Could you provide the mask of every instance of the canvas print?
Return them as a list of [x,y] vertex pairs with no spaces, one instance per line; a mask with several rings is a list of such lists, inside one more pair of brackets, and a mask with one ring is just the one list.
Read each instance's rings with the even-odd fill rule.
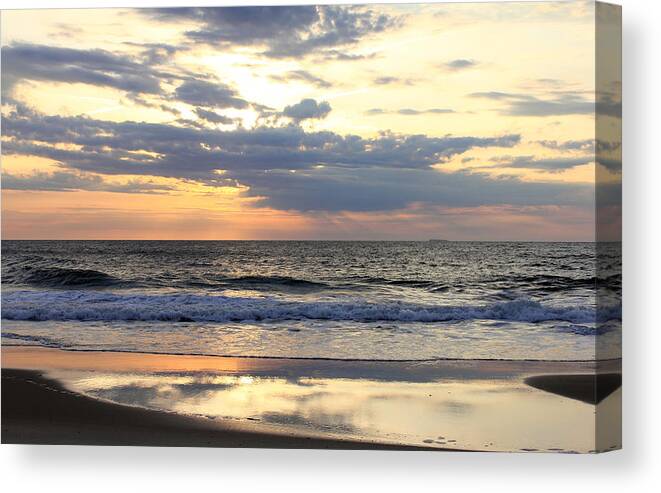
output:
[[8,10],[2,12],[2,443],[47,444],[597,453],[621,448],[621,7],[592,1],[567,2],[446,3],[94,9]]

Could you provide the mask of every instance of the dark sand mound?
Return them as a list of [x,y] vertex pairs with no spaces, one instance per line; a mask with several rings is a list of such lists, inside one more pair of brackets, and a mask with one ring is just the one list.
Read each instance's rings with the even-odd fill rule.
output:
[[528,377],[524,380],[526,384],[538,389],[581,401],[590,404],[597,404],[607,397],[621,386],[621,374],[617,373],[599,374],[563,375],[544,375]]

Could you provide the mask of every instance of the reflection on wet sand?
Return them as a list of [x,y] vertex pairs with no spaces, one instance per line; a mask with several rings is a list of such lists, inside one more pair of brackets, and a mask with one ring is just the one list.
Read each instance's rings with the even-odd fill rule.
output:
[[[216,421],[250,425],[254,429],[283,434],[468,450],[587,452],[594,450],[595,405],[537,389],[525,384],[524,380],[533,374],[588,374],[595,363],[446,361],[424,362],[370,362],[220,358],[162,355],[69,352],[34,348],[3,348],[3,367],[40,369],[69,389],[91,397],[116,403],[203,417]],[[618,389],[598,405],[610,408],[617,407],[622,395]],[[603,448],[619,447],[619,437],[614,435]],[[610,362],[611,370],[618,370],[619,362]]]
[[475,450],[519,450],[590,451],[593,447],[594,406],[533,389],[516,381],[498,380],[443,381],[426,383],[391,382],[357,379],[292,378],[225,375],[206,373],[152,375],[56,371],[53,375],[73,390],[98,398],[118,403],[202,416],[213,419],[249,420],[279,427],[282,431],[309,435],[365,439],[415,445],[427,445]]

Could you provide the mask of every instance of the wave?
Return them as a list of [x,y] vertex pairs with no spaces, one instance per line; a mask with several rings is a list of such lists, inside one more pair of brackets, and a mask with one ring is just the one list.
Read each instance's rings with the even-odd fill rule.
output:
[[4,281],[13,284],[26,284],[44,287],[98,287],[115,286],[122,283],[122,280],[100,271],[85,269],[74,269],[57,267],[37,268],[26,266],[21,269],[19,273],[15,274]]
[[533,290],[551,292],[569,290],[580,288],[594,288],[599,279],[595,277],[574,278],[556,275],[539,274],[541,275],[519,276],[511,276],[486,279],[483,283],[490,285],[514,289]]
[[[49,288],[94,288],[114,286],[131,287],[166,287],[168,284],[156,278],[142,280],[138,283],[113,276],[104,272],[90,269],[79,269],[60,267],[48,267],[16,266],[8,265],[3,275],[3,282],[7,284],[20,285],[28,285]],[[331,288],[330,284],[284,276],[264,276],[253,275],[249,276],[206,278],[194,278],[183,281],[168,279],[169,285],[185,288],[227,289],[276,290],[319,290]]]
[[[23,334],[18,334],[10,332],[2,331],[2,338],[22,342],[16,345],[35,345],[47,347],[54,347],[64,349],[69,349],[70,346],[50,338],[42,336],[35,336]],[[5,344],[4,340],[2,344]]]
[[329,284],[317,281],[312,281],[285,276],[261,276],[256,275],[252,276],[245,276],[230,278],[220,278],[214,283],[209,283],[209,285],[220,287],[225,287],[230,288],[234,287],[247,288],[271,288],[273,287],[311,289],[324,289],[332,287]]
[[252,290],[256,291],[309,292],[329,290],[363,290],[383,287],[391,289],[422,290],[432,293],[479,288],[502,290],[532,294],[539,293],[550,293],[580,289],[607,289],[617,293],[621,290],[621,276],[617,274],[606,277],[592,277],[576,278],[554,275],[508,276],[449,283],[433,279],[415,278],[392,278],[365,276],[352,276],[327,280],[312,280],[283,275],[247,275],[235,277],[223,276],[208,272],[196,275],[192,272],[177,271],[166,276],[142,276],[137,279],[126,279],[93,269],[70,268],[62,266],[40,265],[38,258],[31,261],[25,260],[16,265],[8,262],[3,263],[3,283],[13,285],[25,285],[48,288],[79,289],[113,287],[144,287],[186,289],[191,288],[211,291],[226,290]]
[[452,289],[458,290],[482,286],[487,286],[499,289],[518,289],[530,292],[553,292],[568,291],[582,288],[591,289],[598,287],[617,288],[621,283],[621,276],[617,275],[606,277],[569,277],[557,275],[540,274],[527,276],[511,276],[477,279],[466,282],[456,282],[452,285],[429,279],[391,279],[380,277],[354,277],[350,279],[360,284],[379,285],[423,289],[430,292],[440,292]]
[[593,306],[573,306],[565,307],[547,306],[532,300],[522,299],[475,306],[427,305],[393,301],[378,303],[371,303],[361,299],[350,299],[346,301],[285,301],[273,298],[234,297],[190,294],[124,294],[81,291],[16,291],[3,295],[2,318],[9,320],[55,321],[155,321],[188,322],[244,322],[303,320],[328,320],[365,322],[388,321],[411,322],[441,322],[479,319],[530,322],[561,321],[578,324],[593,323],[597,320],[621,319],[621,306],[603,307],[597,312]]
[[418,288],[430,288],[436,286],[436,282],[431,280],[419,279],[391,279],[380,277],[356,276],[349,278],[361,284],[371,284],[395,286]]
[[616,274],[605,277],[570,277],[558,275],[542,274],[526,276],[509,276],[473,280],[466,282],[456,282],[452,285],[429,279],[390,279],[379,277],[355,277],[351,279],[360,283],[424,289],[431,292],[446,291],[452,289],[463,289],[482,286],[490,286],[501,289],[521,289],[527,291],[550,292],[568,291],[582,288],[586,289],[605,288],[615,289],[621,286],[621,274]]

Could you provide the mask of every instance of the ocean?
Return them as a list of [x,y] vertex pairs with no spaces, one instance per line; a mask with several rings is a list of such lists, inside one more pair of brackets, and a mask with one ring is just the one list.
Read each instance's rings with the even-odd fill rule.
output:
[[[2,241],[2,339],[4,345],[38,345],[65,349],[235,356],[372,360],[466,359],[583,361],[595,359],[596,335],[604,342],[599,358],[619,357],[621,316],[620,244],[600,244],[598,270],[596,243],[321,241]],[[617,296],[596,299],[597,284]]]

